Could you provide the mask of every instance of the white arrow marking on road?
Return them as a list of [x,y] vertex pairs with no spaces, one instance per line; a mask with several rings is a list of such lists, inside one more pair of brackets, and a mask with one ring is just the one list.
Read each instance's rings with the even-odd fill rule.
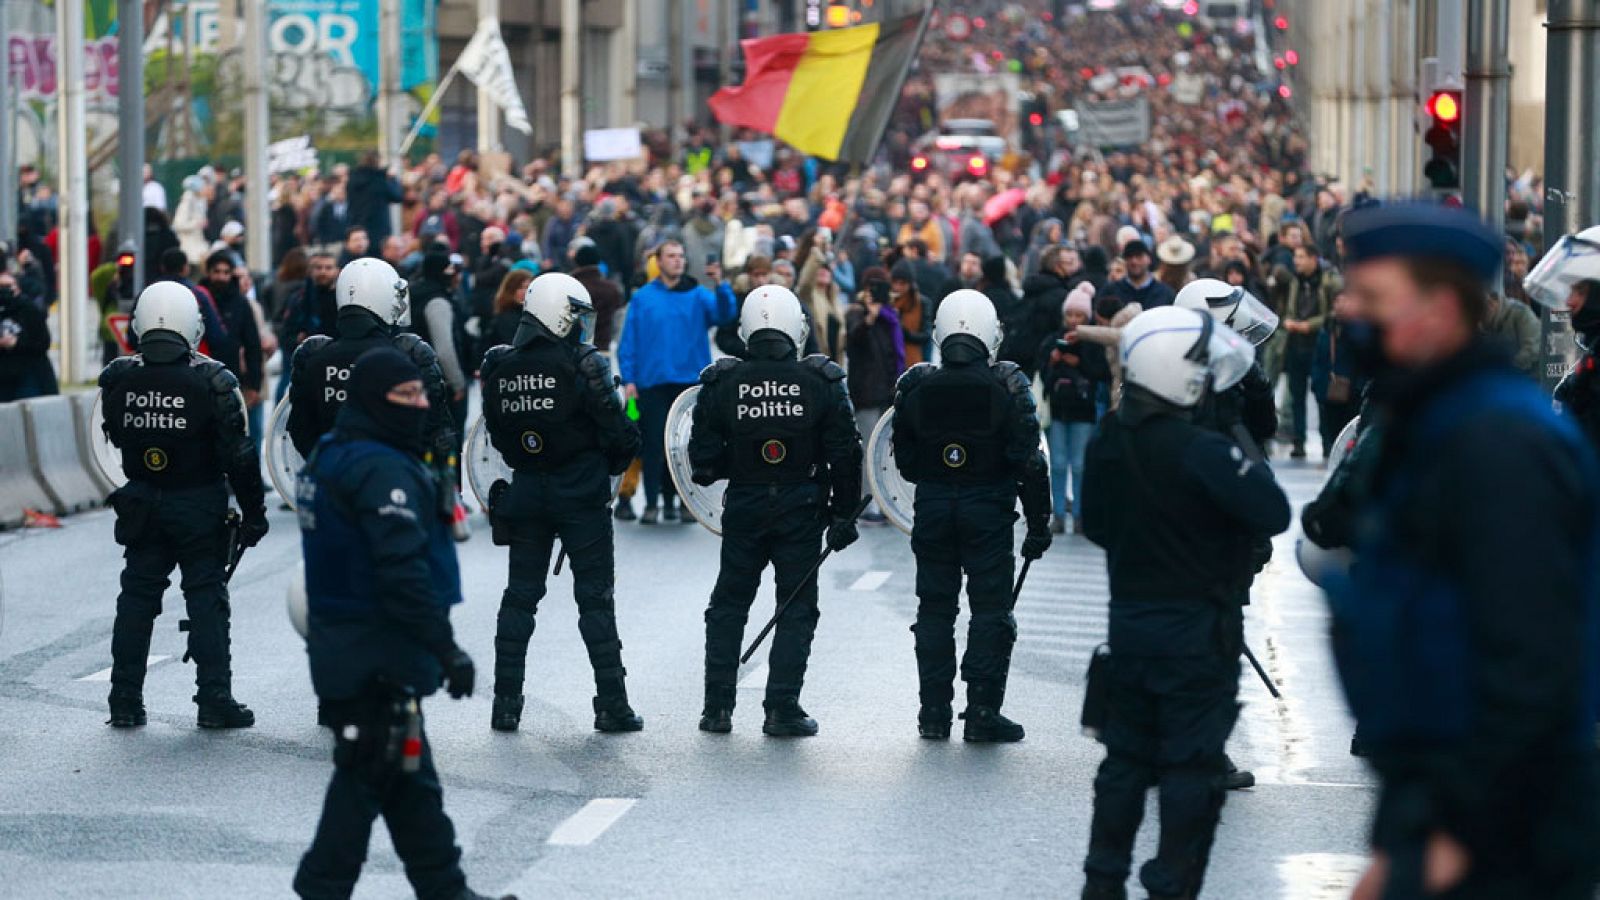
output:
[[636,804],[638,798],[597,798],[590,801],[576,813],[561,823],[551,834],[546,844],[560,846],[584,846],[592,843],[614,824]]
[[892,573],[888,571],[875,570],[864,573],[849,587],[849,591],[860,591],[869,592],[877,590],[888,581]]
[[[82,682],[109,682],[113,667],[107,667],[75,680]],[[147,670],[170,657],[166,655],[152,655],[147,657]]]

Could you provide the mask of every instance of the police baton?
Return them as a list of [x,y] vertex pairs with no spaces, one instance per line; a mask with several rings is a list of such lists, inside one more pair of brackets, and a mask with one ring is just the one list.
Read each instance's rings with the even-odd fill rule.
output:
[[[1241,423],[1235,422],[1231,429],[1232,436],[1246,455],[1252,461],[1268,467],[1270,472],[1270,465],[1262,449],[1244,427]],[[1261,680],[1271,696],[1276,700],[1282,700],[1281,693],[1249,646],[1241,641],[1242,655],[1246,658]]]
[[[778,606],[774,615],[764,627],[740,658],[740,665],[747,663],[777,623],[786,610],[815,575],[823,563],[833,552],[831,547],[825,547],[822,553],[785,600]],[[848,520],[853,523],[862,515],[872,499],[870,495],[863,498]]]
[[1282,695],[1258,659],[1246,643],[1241,642],[1242,653],[1256,672],[1271,696],[1276,700],[1282,700]]
[[229,583],[242,558],[244,548],[240,538],[240,533],[242,520],[239,512],[235,509],[230,508],[225,517],[225,524],[228,534],[228,544],[227,559],[224,577],[224,583]]
[[1029,558],[1024,558],[1022,567],[1016,580],[1013,592],[1013,606],[1019,598],[1033,559]]

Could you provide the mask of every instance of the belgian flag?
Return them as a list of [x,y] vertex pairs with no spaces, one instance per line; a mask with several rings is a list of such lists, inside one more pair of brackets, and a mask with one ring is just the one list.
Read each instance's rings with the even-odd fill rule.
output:
[[880,22],[836,30],[776,35],[741,41],[747,75],[744,84],[722,88],[709,99],[709,107],[720,122],[772,134],[804,153],[826,159],[868,164],[886,127],[925,32],[928,10]]

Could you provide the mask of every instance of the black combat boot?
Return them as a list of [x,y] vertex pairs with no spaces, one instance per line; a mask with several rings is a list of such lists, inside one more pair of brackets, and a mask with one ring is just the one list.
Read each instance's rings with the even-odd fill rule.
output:
[[918,716],[919,735],[924,739],[939,740],[948,739],[951,733],[953,710],[950,704],[924,705],[920,708]]
[[253,727],[255,720],[254,713],[246,706],[236,701],[226,688],[202,689],[193,699],[198,705],[197,725],[203,729],[232,729]]
[[516,732],[519,727],[521,715],[524,707],[524,695],[502,695],[497,694],[494,698],[491,716],[491,729],[500,732]]
[[699,725],[701,731],[718,734],[729,734],[732,729],[732,713],[735,707],[736,691],[733,685],[707,683],[705,690],[705,702]]
[[765,735],[779,737],[806,737],[815,736],[818,732],[818,723],[808,716],[800,706],[797,697],[785,696],[769,700],[766,709],[766,716],[762,730]]
[[1016,742],[1024,739],[1025,731],[1021,725],[1002,715],[999,710],[1003,695],[1003,687],[968,683],[968,706],[961,716],[965,723],[963,737],[967,742]]
[[673,524],[680,523],[683,519],[677,499],[675,498],[663,498],[660,521],[664,524]]
[[642,731],[645,721],[630,707],[625,690],[619,682],[615,688],[606,690],[594,698],[593,703],[595,714],[594,727],[596,731],[607,733],[621,733]]
[[1228,790],[1240,790],[1253,788],[1257,782],[1252,772],[1239,769],[1229,756],[1224,756],[1226,771],[1224,778],[1224,787]]
[[1091,879],[1085,885],[1081,894],[1081,900],[1128,900],[1125,884],[1101,880]]
[[148,721],[141,693],[113,689],[109,697],[110,716],[106,723],[115,728],[132,728],[144,726]]

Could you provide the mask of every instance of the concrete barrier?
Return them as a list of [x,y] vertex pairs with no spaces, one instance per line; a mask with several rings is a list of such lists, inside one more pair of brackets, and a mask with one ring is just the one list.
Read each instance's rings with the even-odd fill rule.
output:
[[96,444],[104,439],[95,435],[91,420],[94,404],[99,391],[91,390],[76,392],[70,395],[74,407],[76,434],[80,457],[90,475],[100,486],[106,496],[118,486],[107,479],[95,462]]
[[37,481],[54,502],[55,512],[61,516],[102,504],[107,495],[100,482],[91,475],[80,452],[75,412],[70,398],[58,395],[22,401],[30,467]]
[[0,405],[0,528],[12,528],[21,525],[24,519],[24,510],[30,508],[46,512],[54,511],[53,499],[46,493],[33,473],[22,404],[14,402]]

